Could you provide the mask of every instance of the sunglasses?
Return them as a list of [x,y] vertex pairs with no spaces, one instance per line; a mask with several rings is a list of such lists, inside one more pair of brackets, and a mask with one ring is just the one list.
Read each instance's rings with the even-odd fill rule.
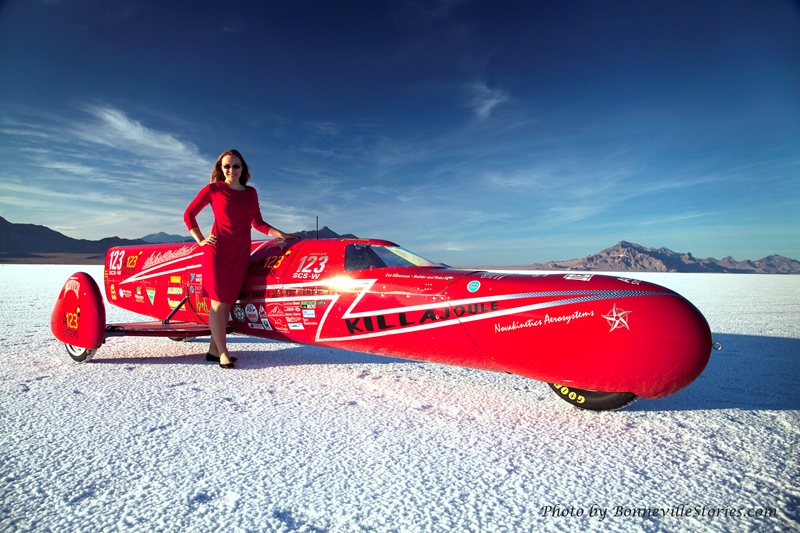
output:
[[222,168],[227,170],[232,168],[236,170],[240,169],[241,167],[242,166],[237,164],[232,166],[230,165],[223,165]]

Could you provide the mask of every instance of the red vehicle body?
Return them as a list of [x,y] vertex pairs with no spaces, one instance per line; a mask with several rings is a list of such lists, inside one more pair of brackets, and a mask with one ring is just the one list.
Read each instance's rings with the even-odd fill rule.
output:
[[[515,374],[546,382],[564,399],[580,407],[599,410],[622,407],[637,397],[662,398],[689,385],[705,368],[712,348],[711,330],[703,316],[691,303],[671,290],[639,280],[590,273],[518,274],[455,269],[429,262],[387,241],[368,239],[307,239],[292,241],[253,241],[248,275],[229,319],[229,330],[258,337]],[[51,329],[76,360],[88,360],[107,338],[122,335],[150,335],[176,338],[208,335],[208,299],[201,297],[201,248],[193,243],[109,248],[106,257],[103,285],[108,303],[160,320],[156,322],[107,325],[101,292],[90,276],[77,272],[64,286],[51,316]]]

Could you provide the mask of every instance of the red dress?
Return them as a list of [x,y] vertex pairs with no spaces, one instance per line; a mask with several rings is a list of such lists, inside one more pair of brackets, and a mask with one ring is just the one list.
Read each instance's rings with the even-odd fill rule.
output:
[[204,207],[211,204],[215,219],[211,232],[217,236],[216,244],[203,246],[202,273],[202,296],[224,303],[232,304],[236,302],[248,270],[251,246],[251,237],[250,226],[263,233],[267,234],[271,228],[263,219],[259,208],[257,191],[251,186],[239,191],[231,188],[224,182],[218,181],[205,186],[185,210],[184,220],[189,230],[198,227],[196,217]]

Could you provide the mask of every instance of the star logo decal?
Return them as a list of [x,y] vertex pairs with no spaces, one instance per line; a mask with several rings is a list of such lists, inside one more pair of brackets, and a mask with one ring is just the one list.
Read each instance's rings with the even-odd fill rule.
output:
[[618,328],[623,327],[629,330],[628,319],[628,315],[632,312],[618,309],[614,303],[612,310],[605,315],[600,315],[606,319],[611,327],[610,331],[613,331]]

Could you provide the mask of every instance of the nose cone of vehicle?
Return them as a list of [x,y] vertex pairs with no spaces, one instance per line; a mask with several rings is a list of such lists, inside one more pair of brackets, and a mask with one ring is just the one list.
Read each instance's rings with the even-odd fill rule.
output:
[[447,291],[454,300],[478,296],[488,297],[492,312],[482,320],[467,320],[462,323],[472,338],[494,363],[508,372],[551,383],[555,382],[582,389],[609,392],[631,392],[643,398],[658,398],[677,392],[698,377],[708,362],[712,343],[710,329],[704,317],[690,302],[666,288],[636,280],[584,274],[570,275],[511,275],[496,279],[464,279],[460,283],[466,290],[457,295],[458,286]]

